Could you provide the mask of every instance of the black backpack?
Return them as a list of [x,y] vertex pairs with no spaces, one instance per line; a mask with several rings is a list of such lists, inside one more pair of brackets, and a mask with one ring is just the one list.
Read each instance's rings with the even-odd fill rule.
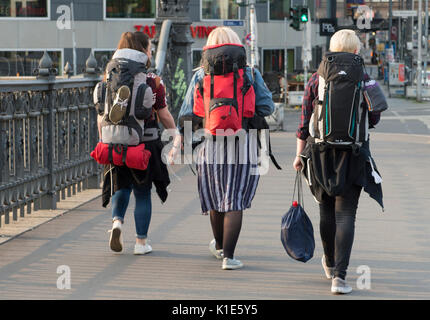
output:
[[310,135],[315,138],[315,143],[326,143],[335,147],[352,147],[355,149],[368,139],[368,110],[363,103],[364,73],[364,63],[362,58],[355,54],[343,52],[330,52],[325,55],[318,69],[319,80],[318,91],[318,100],[314,101],[314,110],[311,118],[309,127]]

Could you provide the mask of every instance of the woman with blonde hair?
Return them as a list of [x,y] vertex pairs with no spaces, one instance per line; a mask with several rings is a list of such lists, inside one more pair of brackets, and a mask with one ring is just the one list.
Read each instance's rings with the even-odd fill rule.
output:
[[209,212],[211,225],[214,238],[209,245],[210,252],[218,259],[223,259],[222,270],[240,269],[244,264],[233,256],[242,224],[243,210],[250,208],[259,180],[256,164],[251,159],[257,159],[257,146],[251,143],[247,133],[243,138],[228,141],[230,136],[246,128],[241,126],[255,114],[264,117],[275,111],[271,93],[266,86],[259,71],[246,66],[246,53],[239,37],[233,30],[227,27],[219,27],[210,32],[202,57],[202,65],[192,78],[179,114],[179,122],[183,127],[184,121],[191,119],[193,122],[202,123],[207,132],[206,139],[198,146],[197,167],[199,196],[203,214]]
[[[332,281],[331,292],[335,294],[348,294],[353,290],[345,281],[354,238],[356,212],[361,191],[363,189],[382,206],[382,191],[380,182],[373,178],[372,174],[376,174],[374,162],[370,154],[368,129],[373,127],[380,121],[380,112],[368,112],[369,106],[364,102],[360,103],[354,101],[364,101],[362,88],[371,80],[364,70],[363,60],[358,54],[361,46],[360,41],[354,31],[345,29],[335,33],[330,40],[330,52],[326,54],[317,72],[313,74],[306,86],[303,100],[301,120],[297,132],[297,148],[293,166],[296,171],[301,170],[308,181],[312,193],[319,204],[320,214],[320,232],[324,252],[322,264],[326,277]],[[361,130],[347,129],[349,134],[356,139],[349,146],[347,142],[340,142],[340,137],[332,137],[343,130],[340,125],[346,124]],[[352,88],[352,93],[345,92],[345,87]],[[326,119],[323,126],[319,126],[320,119]],[[360,112],[360,117],[349,117]],[[341,93],[330,87],[337,86]],[[323,116],[316,116],[319,110]],[[344,102],[352,100],[352,104]]]

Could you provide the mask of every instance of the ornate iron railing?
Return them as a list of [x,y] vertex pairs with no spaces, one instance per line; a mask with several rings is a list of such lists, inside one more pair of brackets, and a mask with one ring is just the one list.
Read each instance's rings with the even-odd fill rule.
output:
[[13,220],[18,220],[18,212],[22,218],[33,210],[48,209],[56,209],[57,202],[88,188],[100,188],[101,167],[89,156],[98,142],[97,116],[92,97],[94,86],[101,79],[87,62],[87,73],[80,77],[69,78],[53,76],[49,67],[40,63],[36,78],[21,80],[0,80],[0,219],[3,214],[5,223],[9,223],[11,213]]

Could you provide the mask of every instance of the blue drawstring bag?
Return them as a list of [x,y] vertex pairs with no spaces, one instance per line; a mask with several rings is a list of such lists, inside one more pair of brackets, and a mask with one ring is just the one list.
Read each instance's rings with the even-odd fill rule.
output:
[[[313,257],[315,247],[314,232],[312,224],[303,207],[302,181],[301,174],[298,170],[296,177],[294,188],[292,205],[287,213],[282,217],[281,232],[281,241],[288,255],[294,259],[305,263]],[[298,190],[298,197],[297,201],[294,201],[294,197],[296,192],[296,186]]]

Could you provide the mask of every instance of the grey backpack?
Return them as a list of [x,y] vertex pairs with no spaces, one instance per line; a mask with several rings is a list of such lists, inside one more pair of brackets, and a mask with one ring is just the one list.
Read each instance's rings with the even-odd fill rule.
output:
[[[101,139],[103,143],[115,145],[134,146],[142,143],[144,134],[144,120],[150,116],[152,111],[153,97],[153,93],[151,87],[146,84],[147,70],[144,64],[129,59],[121,58],[111,59],[106,68],[106,82],[99,83],[96,88],[97,92],[94,93],[94,99],[98,108],[99,114],[103,116],[101,123]],[[125,115],[118,123],[112,123],[109,119],[109,113],[113,105],[118,89],[124,85],[128,86],[131,91]]]

